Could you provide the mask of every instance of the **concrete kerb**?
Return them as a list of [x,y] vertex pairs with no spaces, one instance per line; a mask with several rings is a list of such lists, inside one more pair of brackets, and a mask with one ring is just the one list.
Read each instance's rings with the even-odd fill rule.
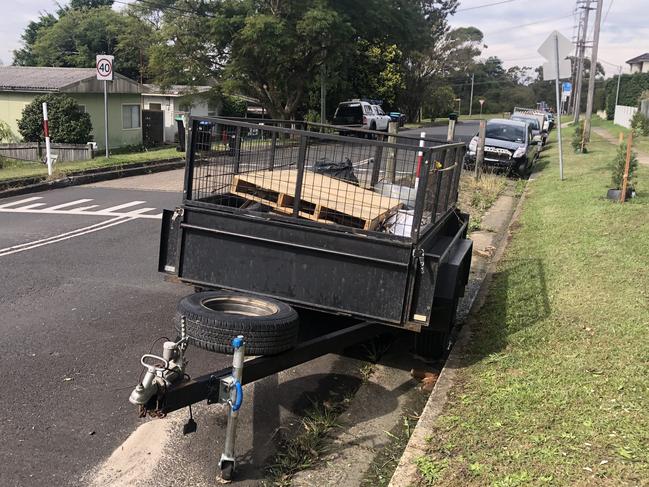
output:
[[[403,454],[391,479],[388,487],[410,487],[415,485],[417,477],[417,459],[427,454],[429,439],[429,433],[444,409],[447,401],[449,392],[455,384],[458,372],[463,366],[467,348],[470,341],[477,311],[481,308],[486,299],[492,278],[496,270],[496,266],[503,256],[508,245],[512,224],[518,220],[527,191],[526,187],[500,241],[503,245],[498,245],[494,254],[488,266],[486,274],[471,304],[468,317],[461,329],[456,342],[443,368]],[[536,180],[536,173],[530,177],[530,181]]]
[[[141,163],[93,169],[74,174],[71,174],[59,179],[48,181],[37,178],[26,178],[22,180],[16,180],[0,183],[0,187],[5,187],[6,189],[0,190],[0,199],[8,197],[38,192],[83,184],[89,184],[114,179],[170,170],[183,168],[186,165],[184,159],[180,158],[164,161],[156,161],[149,163]],[[12,184],[20,184],[21,182],[25,185],[11,187]]]

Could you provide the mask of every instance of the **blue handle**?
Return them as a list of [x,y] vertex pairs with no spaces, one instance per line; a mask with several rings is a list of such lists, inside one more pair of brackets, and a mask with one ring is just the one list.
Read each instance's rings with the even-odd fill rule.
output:
[[243,400],[243,391],[241,383],[237,380],[234,385],[235,386],[236,394],[235,400],[231,407],[233,412],[235,412],[239,410],[242,404]]

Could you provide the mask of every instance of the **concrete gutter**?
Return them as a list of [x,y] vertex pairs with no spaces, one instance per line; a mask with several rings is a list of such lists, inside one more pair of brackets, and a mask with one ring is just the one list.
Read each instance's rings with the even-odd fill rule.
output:
[[[418,476],[417,465],[417,460],[427,454],[430,434],[438,418],[442,413],[447,402],[449,392],[455,384],[459,370],[463,367],[465,355],[472,336],[472,328],[475,324],[475,317],[486,299],[492,278],[496,270],[496,266],[504,254],[511,234],[511,227],[519,218],[526,192],[524,192],[517,204],[515,210],[506,217],[502,215],[493,219],[493,224],[489,222],[490,212],[499,213],[498,204],[503,197],[488,211],[482,223],[493,231],[491,243],[483,239],[482,232],[476,232],[470,236],[474,242],[474,247],[480,256],[481,246],[487,254],[492,248],[494,252],[492,258],[486,265],[484,270],[485,274],[483,279],[477,279],[481,284],[476,293],[469,297],[470,301],[468,318],[461,328],[456,342],[444,366],[393,475],[387,487],[411,487],[416,484]],[[495,225],[495,220],[500,220],[501,225]],[[535,174],[530,177],[530,182],[535,178]]]
[[54,180],[47,180],[42,177],[33,177],[10,180],[0,182],[0,198],[32,193],[76,185],[87,184],[108,180],[152,173],[182,168],[186,165],[184,159],[180,158],[162,161],[155,161],[144,163],[127,164],[87,170],[69,174],[62,178]]

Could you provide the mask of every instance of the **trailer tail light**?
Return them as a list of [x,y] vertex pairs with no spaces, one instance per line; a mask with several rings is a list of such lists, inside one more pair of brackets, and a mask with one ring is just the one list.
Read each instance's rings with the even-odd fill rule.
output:
[[363,116],[363,125],[367,125],[367,117],[365,116]]

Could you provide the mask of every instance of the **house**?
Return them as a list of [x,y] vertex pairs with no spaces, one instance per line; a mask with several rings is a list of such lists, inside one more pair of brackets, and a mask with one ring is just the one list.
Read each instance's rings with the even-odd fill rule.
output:
[[184,116],[218,116],[220,105],[210,99],[209,93],[212,87],[206,86],[173,85],[165,89],[153,84],[144,84],[146,92],[142,97],[144,111],[162,111],[163,143],[173,144],[177,136],[177,118]]
[[[90,116],[93,128],[92,134],[99,148],[104,148],[104,83],[96,79],[96,68],[25,67],[13,66],[0,66],[0,119],[8,124],[15,135],[19,136],[18,125],[23,109],[39,95],[47,93],[64,93],[72,97]],[[107,81],[108,105],[108,144],[110,148],[142,144],[141,84],[115,72],[114,81]]]
[[646,53],[631,59],[625,62],[630,65],[630,70],[631,74],[638,73],[649,73],[649,53]]

